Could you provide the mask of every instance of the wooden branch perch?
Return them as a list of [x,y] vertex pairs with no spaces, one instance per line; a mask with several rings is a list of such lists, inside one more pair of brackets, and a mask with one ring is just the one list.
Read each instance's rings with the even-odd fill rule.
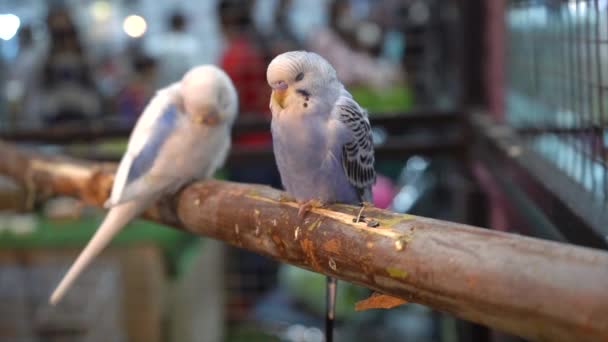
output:
[[[281,193],[268,187],[217,181],[207,181],[192,184],[173,197],[170,208],[159,206],[148,211],[147,216],[194,233],[211,237],[292,264],[368,287],[378,291],[432,307],[459,317],[534,340],[549,341],[608,341],[608,253],[601,251],[408,215],[401,215],[378,209],[366,209],[365,215],[381,223],[375,228],[351,221],[358,208],[337,204],[327,209],[315,209],[302,220],[297,217],[297,204],[278,200]],[[25,151],[0,142],[0,173],[11,176],[42,198],[56,194],[70,195],[99,206],[109,193],[113,177],[111,165],[87,163]]]

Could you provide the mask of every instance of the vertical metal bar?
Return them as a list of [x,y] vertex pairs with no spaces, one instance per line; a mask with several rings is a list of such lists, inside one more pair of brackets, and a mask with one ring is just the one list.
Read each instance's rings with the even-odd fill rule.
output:
[[607,88],[604,83],[605,81],[603,76],[604,68],[602,64],[603,59],[608,57],[606,54],[602,55],[602,47],[604,47],[604,53],[608,52],[608,34],[601,35],[602,29],[602,13],[607,25],[603,28],[608,32],[608,10],[605,4],[603,9],[599,7],[599,1],[595,0],[595,6],[598,13],[597,27],[598,37],[602,41],[596,46],[597,54],[599,91],[599,127],[597,141],[598,139],[597,146],[600,157],[602,170],[602,178],[601,176],[602,188],[601,193],[605,204],[608,200],[608,165],[606,161],[606,151],[604,137],[606,127],[605,108],[604,96]]
[[574,162],[574,175],[576,180],[581,181],[583,180],[584,170],[584,164],[582,156],[581,157],[582,151],[580,144],[579,133],[583,125],[582,121],[584,114],[584,95],[585,85],[584,83],[582,55],[583,45],[582,28],[580,22],[582,17],[580,0],[575,0],[575,41],[576,51],[575,64],[576,68],[577,96],[576,98],[577,104],[574,114],[574,128],[571,133]]
[[585,20],[585,43],[586,51],[584,60],[586,72],[586,78],[585,80],[587,93],[586,96],[586,118],[584,123],[585,127],[584,131],[580,133],[580,135],[585,153],[584,158],[585,165],[584,170],[585,185],[591,184],[590,192],[593,192],[595,188],[595,179],[592,173],[593,164],[596,158],[595,151],[592,144],[593,134],[593,114],[594,86],[593,76],[591,68],[593,59],[593,55],[591,51],[591,44],[597,44],[597,40],[591,35],[591,22],[594,15],[592,6],[589,5],[589,0],[585,0],[585,9],[588,14]]
[[[572,82],[567,82],[571,77],[571,66],[569,62],[570,49],[569,30],[569,14],[565,12],[563,6],[559,6],[560,16],[560,31],[559,42],[561,49],[560,59],[561,75],[559,81],[563,90],[562,99],[562,106],[561,113],[558,114],[566,113],[572,110],[571,96],[572,86]],[[559,144],[562,140],[559,130],[550,135],[556,138],[556,142],[551,153],[555,154],[555,158],[558,162],[558,166],[562,167],[562,160],[565,156],[559,150]],[[554,128],[560,128],[561,123],[557,114],[554,119]]]
[[[596,41],[595,48],[595,72],[597,85],[596,90],[597,101],[596,106],[596,116],[594,119],[594,124],[597,128],[593,135],[593,144],[591,148],[593,148],[598,157],[598,161],[603,168],[604,166],[602,155],[602,145],[601,147],[602,139],[601,124],[604,113],[604,100],[602,97],[602,67],[600,51],[602,44],[604,44],[600,30],[600,25],[602,18],[602,14],[599,5],[599,0],[593,0],[593,8],[596,14],[595,27],[595,37]],[[604,178],[602,172],[602,177],[599,179],[596,178],[595,166],[592,171],[592,176],[596,183],[596,187],[593,193],[595,197],[599,197],[601,201],[605,201],[605,197],[603,191]]]
[[[606,122],[604,102],[604,95],[607,89],[604,84],[605,80],[602,80],[600,87],[600,100],[602,101],[600,107],[600,122],[599,120],[600,132],[599,141],[600,149],[599,153],[601,154],[602,161],[603,175],[602,179],[603,183],[603,192],[604,202],[608,201],[608,168],[605,142],[604,138],[606,127]],[[607,58],[608,55],[601,55],[601,46],[597,48],[600,49],[598,61],[600,68],[598,71],[600,78],[604,71],[603,69],[602,62],[603,58]],[[604,4],[605,8],[599,10],[604,12],[604,19],[606,22],[605,28],[608,33],[608,8]],[[606,40],[603,41],[604,47],[608,47],[608,34],[606,34]],[[598,19],[598,27],[602,21]],[[605,54],[608,49],[605,49]],[[600,31],[601,33],[601,26]]]
[[[570,84],[570,107],[568,112],[574,114],[576,110],[576,90],[577,86],[575,85],[576,81],[576,71],[574,47],[576,44],[576,38],[574,30],[574,25],[575,25],[570,8],[569,6],[565,16],[568,18],[568,35],[567,39],[568,49],[568,61],[570,74],[567,77]],[[564,170],[565,168],[568,174],[572,173],[570,169],[568,169],[574,165],[574,159],[572,154],[565,154],[564,152],[565,160]],[[566,145],[571,145],[572,141],[569,133],[565,130],[561,134]],[[568,124],[566,117],[562,120],[566,119],[565,124]],[[563,127],[566,129],[569,127]],[[571,1],[568,6],[572,3]]]
[[579,166],[576,150],[577,148],[576,130],[579,126],[579,122],[581,110],[582,87],[583,87],[581,80],[580,55],[581,48],[580,44],[579,27],[578,19],[579,15],[578,5],[579,1],[575,0],[574,3],[574,13],[572,17],[573,43],[572,41],[573,51],[573,61],[574,68],[573,81],[575,85],[574,89],[575,91],[574,105],[571,123],[568,123],[568,135],[570,143],[572,175],[576,178],[578,176]]

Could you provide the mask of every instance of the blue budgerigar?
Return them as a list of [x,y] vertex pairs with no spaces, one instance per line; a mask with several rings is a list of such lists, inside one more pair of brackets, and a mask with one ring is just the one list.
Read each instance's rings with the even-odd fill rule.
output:
[[[273,89],[270,104],[272,115],[272,130],[274,154],[285,190],[300,203],[300,216],[312,207],[334,202],[357,204],[371,201],[371,188],[375,181],[374,154],[370,125],[366,111],[359,106],[337,78],[335,70],[327,61],[317,54],[303,51],[295,51],[282,54],[274,58],[267,69],[267,81]],[[326,340],[331,342],[334,315],[336,280],[328,276],[328,302],[326,322]]]
[[158,91],[146,108],[136,124],[129,140],[127,150],[122,159],[116,174],[110,198],[106,203],[109,212],[93,237],[64,277],[51,297],[50,301],[53,305],[60,300],[77,277],[125,225],[163,195],[174,192],[187,183],[195,179],[210,178],[223,163],[229,151],[231,141],[230,132],[237,115],[238,100],[235,88],[226,73],[214,66],[205,65],[193,68],[185,74],[182,80]]

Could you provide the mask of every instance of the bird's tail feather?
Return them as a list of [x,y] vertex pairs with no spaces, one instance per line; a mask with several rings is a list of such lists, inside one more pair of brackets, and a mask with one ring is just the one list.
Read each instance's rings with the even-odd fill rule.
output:
[[332,277],[328,276],[326,286],[326,309],[325,332],[325,342],[333,342],[333,335],[335,315],[335,309],[337,290],[337,279]]
[[63,278],[53,293],[50,298],[50,303],[53,305],[57,304],[62,298],[78,276],[109,243],[114,236],[130,221],[142,211],[146,207],[147,201],[135,200],[114,207],[109,211],[104,220],[94,235]]

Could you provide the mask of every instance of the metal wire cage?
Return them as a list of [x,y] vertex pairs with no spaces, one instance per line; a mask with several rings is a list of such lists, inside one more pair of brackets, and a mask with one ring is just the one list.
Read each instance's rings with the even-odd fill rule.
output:
[[608,156],[606,147],[608,140],[606,133],[608,114],[608,4],[606,0],[547,1],[508,1],[506,11],[506,37],[507,41],[506,70],[507,75],[506,96],[506,115],[508,123],[517,128],[524,135],[526,144],[555,165],[578,183],[598,201],[608,202]]

